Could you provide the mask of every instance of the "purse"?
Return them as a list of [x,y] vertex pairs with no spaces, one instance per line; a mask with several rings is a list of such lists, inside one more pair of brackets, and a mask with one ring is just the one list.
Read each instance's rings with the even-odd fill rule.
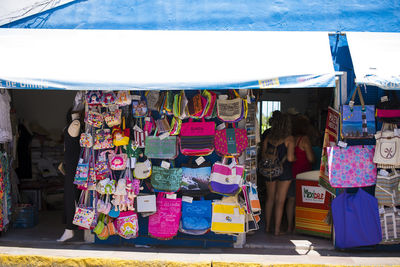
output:
[[377,172],[376,166],[373,162],[373,158],[375,146],[371,145],[357,145],[355,146],[349,146],[346,148],[342,148],[337,146],[333,147],[328,147],[327,150],[328,155],[329,181],[332,187],[337,188],[364,187],[376,184]]
[[258,196],[257,185],[250,182],[246,182],[248,183],[248,188],[247,186],[248,191],[248,195],[250,207],[251,212],[256,215],[260,215],[261,213],[261,208],[260,201]]
[[182,210],[181,227],[179,227],[185,231],[195,230],[198,231],[206,231],[210,230],[211,226],[212,212],[212,200],[207,200],[202,199],[200,200],[190,202],[182,201]]
[[112,131],[113,142],[114,146],[125,146],[129,144],[130,130],[129,128],[125,128],[125,118],[122,118],[122,129],[118,127],[114,127]]
[[204,113],[204,117],[207,119],[210,119],[214,118],[213,116],[216,105],[217,96],[214,92],[206,90],[203,90],[203,91],[202,95],[207,98],[207,103],[205,107]]
[[134,129],[133,127],[134,133],[134,143],[135,147],[140,148],[145,148],[145,144],[146,134],[138,125],[135,125]]
[[214,163],[211,174],[210,178],[210,182],[209,186],[211,191],[218,194],[234,196],[238,194],[241,190],[241,186],[243,181],[244,171],[244,166],[240,165],[237,165],[236,161],[236,157],[229,166],[226,163],[226,158],[224,158],[222,163],[218,162]]
[[87,111],[85,117],[85,123],[86,123],[96,128],[101,128],[103,124],[104,119],[102,114],[99,113],[94,111]]
[[89,171],[89,165],[90,153],[86,152],[90,149],[84,148],[82,148],[80,154],[80,158],[77,166],[73,183],[81,188],[82,188],[86,189],[88,185]]
[[80,138],[80,146],[86,148],[91,148],[93,145],[93,139],[92,135],[88,132],[84,133],[81,133]]
[[103,92],[101,100],[101,104],[105,107],[111,106],[115,104],[116,104],[116,96],[114,92],[112,91],[105,91],[107,92]]
[[193,122],[191,117],[188,122],[182,124],[180,132],[180,150],[183,155],[192,156],[205,156],[211,154],[214,150],[215,123],[216,122],[206,122],[203,118],[201,122]]
[[237,122],[244,118],[244,102],[243,100],[236,91],[237,90],[233,90],[234,94],[235,94],[235,98],[231,99],[217,99],[217,115],[219,119],[225,122]]
[[111,170],[125,170],[127,165],[127,154],[123,153],[122,154],[121,147],[118,148],[119,153],[117,155],[117,148],[115,148],[115,151],[114,151],[108,155],[109,162]]
[[158,130],[159,133],[169,132],[170,130],[170,125],[166,117],[164,116],[165,117],[160,118],[162,119],[156,120],[156,126]]
[[209,194],[210,190],[208,186],[210,182],[211,166],[205,162],[199,166],[193,162],[193,158],[190,158],[188,164],[182,164],[182,181],[181,185],[180,192],[185,195],[196,196],[203,196]]
[[[375,135],[376,142],[376,146],[374,155],[373,162],[378,164],[378,167],[387,168],[385,167],[394,168],[399,168],[400,166],[400,132],[397,128],[396,124],[383,123],[381,131],[378,131]],[[396,134],[397,130],[399,134]]]
[[150,136],[146,137],[145,142],[145,154],[148,158],[153,159],[172,159],[176,158],[178,154],[177,145],[177,137],[175,136],[169,136],[162,140],[160,137],[156,136],[157,130],[156,130],[154,134],[154,136]]
[[217,130],[215,136],[215,148],[218,155],[225,156],[232,156],[237,157],[241,155],[248,145],[247,131],[244,129],[236,128],[235,124],[233,124],[233,128],[226,128],[221,130]]
[[[357,87],[352,95],[349,105],[342,105],[342,125],[342,139],[366,139],[373,138],[376,131],[375,124],[375,105],[365,105],[363,97],[359,87]],[[356,93],[357,93],[360,99],[361,105],[354,105]]]
[[144,157],[140,157],[138,161],[139,162],[136,162],[133,174],[136,179],[145,179],[151,176],[152,172],[152,164],[150,160]]
[[205,98],[200,92],[193,97],[193,98],[188,101],[188,105],[187,103],[190,118],[199,119],[203,118],[204,116],[205,108],[207,104],[207,98]]
[[392,206],[396,206],[400,205],[400,191],[398,190],[400,179],[400,173],[397,172],[396,169],[392,169],[390,173],[386,176],[384,176],[379,173],[378,172],[376,185],[375,190],[375,196],[378,200],[378,204],[381,205]]
[[171,123],[170,130],[169,134],[172,136],[181,134],[180,133],[182,124],[182,120],[178,118],[174,117],[173,116]]
[[73,224],[89,230],[90,229],[95,217],[95,210],[87,205],[88,193],[90,193],[86,190],[87,191],[82,191],[79,202],[79,206],[76,206],[75,212],[73,220]]
[[147,91],[145,95],[146,97],[147,103],[147,107],[149,110],[153,110],[158,111],[160,110],[157,104],[160,97],[160,91],[154,90],[149,90],[151,91]]
[[181,215],[182,200],[180,198],[172,199],[165,198],[165,193],[162,192],[158,193],[156,201],[157,211],[155,214],[149,216],[148,231],[149,235],[154,238],[165,240],[171,239],[176,236],[178,232]]
[[89,105],[97,105],[101,104],[102,95],[102,91],[88,91],[86,94],[86,103]]
[[227,203],[223,201],[216,201],[212,203],[212,216],[211,231],[217,233],[230,234],[234,234],[245,233],[245,229],[246,213],[243,207],[236,203]]
[[339,248],[349,248],[363,246],[375,245],[380,243],[382,239],[381,227],[377,199],[362,189],[358,189],[357,194],[350,194],[346,192],[340,194],[334,198],[331,205],[334,229],[335,233],[335,245]]
[[129,91],[118,91],[116,98],[116,104],[119,106],[126,106],[131,104],[131,97],[129,93]]
[[137,213],[136,213],[132,211],[123,211],[125,212],[120,212],[120,214],[115,220],[115,221],[116,228],[118,235],[126,239],[136,238],[138,235],[139,228],[138,219]]
[[112,128],[113,127],[121,124],[121,119],[122,111],[119,109],[114,110],[116,111],[111,111],[107,113],[104,117],[104,119],[108,127]]
[[110,151],[104,151],[100,153],[99,153],[96,162],[95,160],[95,164],[94,168],[96,173],[96,179],[98,180],[102,180],[108,177],[110,177],[110,171],[107,159],[105,156],[106,153]]
[[133,117],[137,118],[141,118],[146,116],[148,112],[147,104],[145,100],[144,99],[143,100],[141,95],[136,95],[132,96],[132,113]]
[[107,149],[112,148],[114,147],[113,142],[112,136],[110,130],[111,129],[97,129],[95,133],[93,149],[97,150],[102,149]]
[[157,166],[153,166],[151,178],[151,185],[152,185],[154,189],[161,191],[170,192],[175,192],[179,190],[182,182],[182,168],[173,168],[167,169]]

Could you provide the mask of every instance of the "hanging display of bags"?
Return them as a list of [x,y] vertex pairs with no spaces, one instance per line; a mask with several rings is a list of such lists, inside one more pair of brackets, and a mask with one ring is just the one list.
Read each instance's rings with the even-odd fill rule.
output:
[[[354,92],[348,105],[343,105],[341,115],[342,113],[342,139],[358,139],[373,138],[376,131],[375,126],[375,105],[365,105],[363,97],[359,87],[357,87]],[[361,104],[362,105],[354,105],[356,93],[358,94]]]
[[337,146],[327,148],[329,172],[329,181],[332,187],[340,188],[361,187],[374,185],[376,183],[377,173],[377,168],[373,161],[375,146],[371,145],[357,145],[355,146],[349,146],[345,148]]

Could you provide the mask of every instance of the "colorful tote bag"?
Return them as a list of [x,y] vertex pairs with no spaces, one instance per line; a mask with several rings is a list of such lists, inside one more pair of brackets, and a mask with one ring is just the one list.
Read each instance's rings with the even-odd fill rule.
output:
[[379,205],[396,206],[400,205],[400,191],[398,190],[400,179],[400,174],[394,169],[386,176],[384,176],[379,173],[378,172],[376,185],[375,190],[375,196],[378,200]]
[[151,183],[152,185],[156,190],[168,192],[174,192],[178,191],[181,186],[182,180],[182,168],[173,168],[167,169],[157,166],[153,166],[151,178]]
[[95,210],[87,204],[88,195],[88,191],[86,190],[87,191],[82,191],[79,202],[79,206],[76,207],[74,216],[73,221],[72,223],[85,229],[90,229],[92,224],[95,219]]
[[362,189],[358,189],[357,194],[350,194],[346,192],[338,195],[332,202],[332,214],[335,233],[335,245],[339,248],[349,248],[363,246],[375,245],[380,243],[382,239],[381,224],[379,215],[377,199]]
[[146,116],[148,112],[147,104],[145,100],[144,99],[143,100],[141,95],[136,95],[132,96],[132,111],[133,117],[137,118],[141,118]]
[[87,188],[88,184],[89,172],[89,165],[90,157],[91,153],[89,152],[90,150],[86,148],[82,148],[80,154],[80,159],[77,166],[74,179],[74,184],[82,188]]
[[108,155],[108,156],[110,167],[113,170],[125,170],[127,165],[127,161],[128,159],[127,154],[121,152],[121,149],[120,146],[117,154],[117,148]]
[[165,240],[172,239],[178,233],[181,216],[182,199],[178,198],[172,199],[165,198],[165,193],[158,193],[156,201],[157,211],[155,214],[149,216],[148,231],[149,235],[155,238]]
[[198,200],[196,201],[188,202],[182,201],[182,211],[181,228],[184,230],[196,230],[203,231],[211,229],[212,207],[212,200]]
[[329,176],[329,180],[332,187],[340,188],[361,187],[370,186],[376,184],[377,172],[376,166],[373,161],[375,146],[371,145],[357,145],[355,146],[348,146],[347,148],[343,148],[336,146],[327,148],[328,156]]
[[145,142],[145,154],[148,158],[155,159],[172,159],[176,158],[178,154],[177,147],[177,137],[175,136],[170,136],[164,139],[161,139],[160,137],[153,135],[155,136],[150,136],[146,137]]
[[129,91],[118,91],[117,95],[116,104],[119,106],[126,106],[131,104],[131,97],[129,93]]
[[[359,87],[357,87],[353,94],[349,105],[342,105],[342,139],[358,139],[373,138],[376,131],[375,124],[375,105],[365,105],[361,92]],[[357,92],[360,99],[361,105],[353,105],[355,98]]]
[[97,105],[101,104],[102,95],[102,91],[88,91],[86,95],[86,103],[89,105]]
[[389,165],[395,167],[400,167],[400,136],[395,133],[395,130],[397,133],[397,125],[384,123],[381,131],[378,131],[375,135],[376,143],[376,147],[373,162],[382,165]]
[[121,124],[121,119],[122,111],[119,109],[114,110],[116,111],[111,111],[107,113],[104,115],[104,119],[108,127],[112,128],[113,127]]
[[93,145],[93,139],[92,135],[88,132],[84,133],[81,133],[80,138],[80,146],[82,147],[91,148]]
[[211,166],[202,167],[198,167],[194,166],[188,167],[182,167],[182,181],[180,190],[184,195],[199,196],[208,194],[210,192],[208,186],[210,181],[211,171]]
[[103,124],[104,120],[104,119],[103,115],[95,111],[87,111],[85,117],[85,123],[86,123],[96,128],[101,128]]
[[238,165],[234,162],[229,165],[225,164],[226,159],[222,162],[217,162],[213,165],[211,174],[209,187],[212,192],[225,195],[237,195],[241,191],[241,187],[243,180],[242,178],[244,174],[244,166]]
[[203,156],[211,154],[214,150],[215,123],[216,122],[206,122],[203,118],[201,122],[194,122],[190,118],[189,121],[182,124],[180,132],[180,149],[182,154],[189,156]]
[[235,128],[235,125],[234,128],[227,128],[220,130],[216,130],[215,143],[215,148],[217,153],[222,156],[240,156],[247,147],[248,143],[247,133],[246,129]]
[[125,212],[120,212],[119,216],[115,219],[116,230],[117,230],[118,235],[126,239],[130,239],[135,238],[138,236],[138,228],[139,230],[138,218],[137,213],[136,213],[132,211],[123,211]]
[[136,179],[145,179],[151,176],[152,172],[152,164],[150,160],[146,158],[142,157],[144,158],[139,158],[139,160],[140,161],[136,162],[134,169],[133,174]]
[[218,233],[230,234],[234,234],[245,233],[245,228],[246,214],[245,209],[236,203],[227,203],[220,201],[212,203],[212,218],[211,231]]
[[107,149],[112,148],[114,147],[113,142],[113,141],[110,129],[97,129],[94,138],[94,142],[93,149],[99,150],[100,149]]

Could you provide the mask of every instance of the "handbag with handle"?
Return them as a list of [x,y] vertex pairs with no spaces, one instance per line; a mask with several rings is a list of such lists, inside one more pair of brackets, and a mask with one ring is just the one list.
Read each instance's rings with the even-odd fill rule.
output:
[[116,96],[114,92],[112,91],[106,91],[102,93],[101,103],[104,107],[108,107],[114,105],[115,105],[116,101]]
[[177,143],[178,141],[176,136],[169,136],[164,139],[159,138],[161,137],[156,136],[157,130],[156,130],[153,136],[150,136],[146,137],[145,142],[145,154],[148,158],[155,159],[173,159],[177,157],[178,153],[177,147]]
[[94,142],[93,149],[98,150],[102,149],[106,149],[113,148],[114,146],[112,137],[110,129],[99,129],[95,131]]
[[92,135],[88,132],[84,132],[86,133],[81,133],[80,138],[80,145],[81,147],[90,148],[93,146],[93,139]]
[[350,194],[346,192],[338,195],[332,202],[332,214],[335,233],[335,243],[338,248],[348,248],[373,245],[379,244],[382,239],[381,227],[377,199],[362,189],[358,189],[357,194]]
[[113,142],[114,146],[125,146],[129,144],[130,136],[130,128],[126,128],[125,125],[125,119],[123,116],[122,121],[122,128],[116,127],[113,128],[112,132]]
[[141,118],[146,116],[148,112],[147,104],[142,95],[133,95],[132,98],[132,113],[133,117],[137,118]]
[[203,95],[207,100],[207,104],[205,107],[204,113],[204,117],[207,119],[209,119],[213,118],[214,111],[216,106],[217,95],[214,92],[206,90],[203,90],[202,96]]
[[92,91],[88,91],[86,95],[86,103],[89,105],[97,105],[101,104],[102,95],[102,91],[98,91],[90,90]]
[[377,174],[377,169],[375,164],[373,161],[375,146],[371,145],[357,145],[355,146],[350,146],[343,148],[336,146],[327,148],[329,172],[329,181],[332,187],[339,188],[364,187],[376,184]]
[[225,128],[221,130],[216,130],[215,141],[215,148],[217,153],[222,156],[236,156],[234,157],[240,156],[247,147],[248,143],[247,133],[246,129],[236,128],[235,124],[233,124],[233,128]]
[[80,157],[76,170],[74,180],[74,184],[81,188],[82,188],[86,189],[88,185],[89,173],[89,169],[90,153],[91,155],[90,150],[86,148],[82,148],[80,153]]
[[138,236],[138,232],[139,228],[138,219],[137,213],[133,211],[123,211],[125,212],[120,212],[119,216],[115,219],[116,230],[117,230],[118,235],[126,239],[130,239],[135,238]]
[[236,98],[230,99],[217,99],[217,115],[219,119],[225,122],[237,122],[243,119],[245,113],[244,110],[244,101],[236,91],[237,90],[233,90],[235,97]]
[[226,158],[224,158],[222,162],[217,162],[213,165],[211,174],[210,178],[210,182],[209,186],[211,191],[218,194],[234,196],[238,194],[241,190],[241,186],[243,182],[244,166],[236,164],[236,159],[232,159],[232,163],[228,165],[226,162]]
[[81,194],[78,207],[77,205],[76,207],[74,217],[72,223],[85,229],[90,229],[93,222],[95,218],[95,211],[92,207],[87,204],[88,195],[89,191],[85,190],[87,191],[82,191]]
[[172,239],[178,233],[181,216],[182,199],[178,198],[175,199],[165,198],[166,193],[159,192],[156,200],[157,212],[154,214],[149,216],[148,231],[149,235],[155,238],[165,240]]
[[131,97],[129,93],[129,91],[118,91],[116,98],[116,104],[119,106],[126,106],[131,104]]
[[145,179],[151,176],[152,172],[152,164],[150,160],[145,157],[139,157],[138,162],[136,162],[133,174],[136,179]]
[[[376,131],[375,122],[375,105],[365,105],[363,97],[359,87],[357,87],[352,95],[351,99],[348,105],[342,105],[342,139],[368,139],[373,138]],[[362,105],[354,105],[356,93],[358,94],[361,104]]]
[[188,122],[182,124],[180,132],[180,150],[183,155],[192,156],[205,156],[211,154],[214,150],[215,123],[216,122],[206,122],[203,118],[201,122],[195,122],[190,118]]
[[151,178],[151,183],[154,189],[161,191],[170,192],[175,192],[179,190],[181,186],[182,180],[182,168],[174,168],[166,169],[162,167],[157,166],[153,166]]
[[103,125],[104,119],[103,115],[95,111],[87,111],[85,117],[85,123],[86,123],[96,128],[101,128]]
[[127,154],[123,153],[122,154],[121,147],[118,148],[118,150],[120,152],[117,153],[117,146],[114,151],[108,155],[108,156],[110,167],[113,170],[125,170],[127,165],[127,159],[128,161]]
[[400,168],[400,132],[398,129],[396,124],[383,123],[381,131],[378,131],[375,135],[376,143],[376,147],[374,156],[373,161],[378,164],[378,167],[385,168]]
[[212,216],[211,231],[217,233],[230,234],[234,234],[245,233],[245,229],[246,213],[244,208],[237,203],[229,203],[222,201],[216,201],[212,203]]
[[108,127],[112,128],[113,127],[121,124],[121,119],[122,111],[119,109],[114,110],[116,111],[111,111],[107,113],[104,115],[104,119]]

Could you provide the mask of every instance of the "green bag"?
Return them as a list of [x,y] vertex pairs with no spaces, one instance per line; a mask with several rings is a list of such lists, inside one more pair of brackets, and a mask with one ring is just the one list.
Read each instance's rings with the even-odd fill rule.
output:
[[170,136],[162,140],[161,141],[160,137],[156,136],[157,130],[156,130],[154,134],[154,136],[150,136],[146,137],[145,142],[145,154],[148,158],[155,159],[172,159],[176,158],[178,154],[177,145],[177,137],[175,136]]
[[154,188],[155,189],[160,191],[173,192],[177,191],[180,189],[182,180],[182,168],[173,168],[167,169],[157,166],[153,166],[151,178],[151,183]]

